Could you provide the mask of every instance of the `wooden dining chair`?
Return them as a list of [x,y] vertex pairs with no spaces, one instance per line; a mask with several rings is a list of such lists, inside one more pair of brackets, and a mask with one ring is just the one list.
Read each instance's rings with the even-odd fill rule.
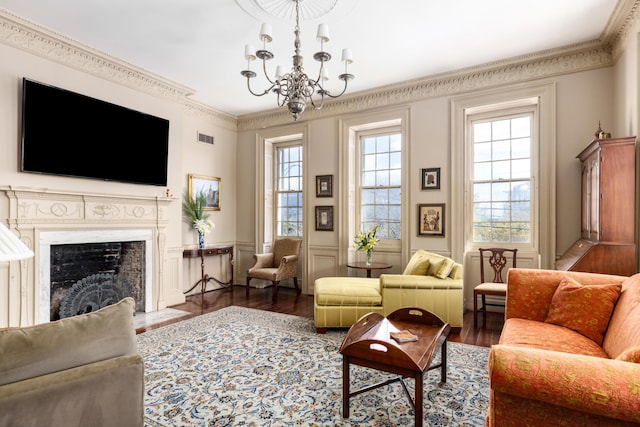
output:
[[[480,279],[481,283],[474,288],[474,329],[477,325],[478,314],[480,311],[483,315],[483,323],[486,322],[486,313],[502,313],[502,311],[491,311],[486,308],[489,306],[504,307],[504,305],[496,302],[486,302],[486,296],[497,296],[506,298],[507,288],[507,284],[504,282],[502,273],[508,262],[509,253],[512,259],[512,268],[516,268],[517,253],[518,249],[500,248],[480,248]],[[488,263],[493,272],[493,278],[490,280],[485,280],[485,258],[488,257]],[[480,296],[482,305],[478,309],[478,296]]]

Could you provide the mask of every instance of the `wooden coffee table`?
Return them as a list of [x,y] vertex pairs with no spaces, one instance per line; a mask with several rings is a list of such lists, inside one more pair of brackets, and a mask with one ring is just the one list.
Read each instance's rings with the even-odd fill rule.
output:
[[[399,381],[414,409],[416,427],[421,427],[423,423],[423,378],[424,372],[441,367],[441,381],[446,382],[446,342],[451,326],[434,314],[419,308],[402,308],[393,312],[386,318],[376,313],[370,313],[361,317],[349,330],[343,341],[339,351],[343,356],[343,418],[349,418],[349,405],[350,397]],[[396,378],[375,384],[350,392],[350,363],[400,375]],[[390,332],[407,330],[418,337],[418,341],[399,343],[390,336]],[[415,402],[411,396],[402,378],[415,378]],[[441,362],[435,366],[430,365],[437,348],[441,348]]]

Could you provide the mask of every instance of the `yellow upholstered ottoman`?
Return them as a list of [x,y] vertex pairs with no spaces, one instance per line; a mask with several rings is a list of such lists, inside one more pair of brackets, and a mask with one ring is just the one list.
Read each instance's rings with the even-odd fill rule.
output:
[[356,323],[359,318],[370,312],[383,313],[382,298],[380,290],[380,282],[378,278],[343,277],[324,277],[316,280],[314,284],[314,315],[317,332],[324,333],[327,328],[347,328]]

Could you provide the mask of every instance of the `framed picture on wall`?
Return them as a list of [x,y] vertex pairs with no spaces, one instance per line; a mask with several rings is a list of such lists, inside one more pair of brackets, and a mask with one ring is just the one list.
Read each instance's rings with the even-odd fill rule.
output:
[[421,186],[421,190],[440,190],[440,168],[422,168],[421,171],[421,180],[422,184]]
[[189,197],[194,199],[197,194],[204,193],[206,196],[206,203],[205,210],[220,210],[220,189],[221,179],[218,177],[212,177],[190,174],[189,176],[188,189]]
[[316,197],[332,197],[332,181],[333,175],[317,175],[316,178]]
[[418,236],[430,236],[445,237],[445,204],[418,204]]
[[333,206],[315,206],[315,227],[316,231],[333,231]]

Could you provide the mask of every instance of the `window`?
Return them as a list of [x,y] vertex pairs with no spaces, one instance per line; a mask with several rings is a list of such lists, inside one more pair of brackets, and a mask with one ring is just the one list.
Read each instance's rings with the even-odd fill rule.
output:
[[359,188],[360,208],[360,226],[362,230],[369,231],[378,224],[378,238],[382,240],[401,240],[401,178],[402,174],[401,137],[399,129],[381,131],[359,135],[360,145],[360,184]]
[[498,243],[531,244],[533,215],[532,209],[533,131],[533,112],[527,112],[498,116],[494,113],[488,118],[470,116],[472,197],[472,243],[494,242]]
[[280,237],[287,236],[294,236],[301,237],[303,230],[303,197],[302,146],[300,140],[294,143],[280,144],[275,145],[276,154],[275,159],[275,198],[276,236]]

